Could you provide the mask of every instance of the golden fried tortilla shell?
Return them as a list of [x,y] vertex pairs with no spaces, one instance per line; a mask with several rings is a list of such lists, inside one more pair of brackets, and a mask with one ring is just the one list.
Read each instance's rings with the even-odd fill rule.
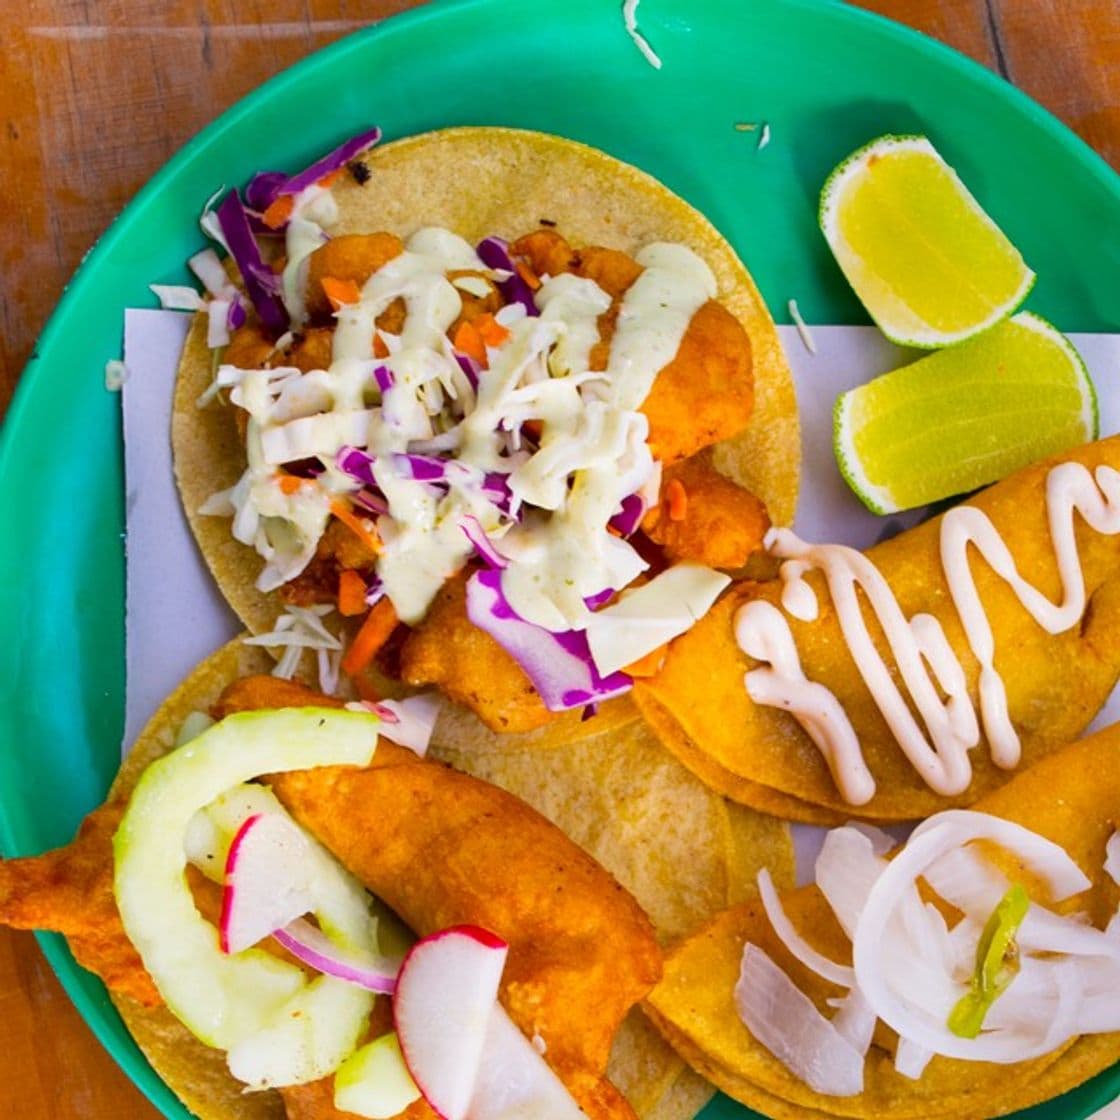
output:
[[[373,174],[363,187],[345,175],[333,189],[341,212],[334,234],[386,231],[406,236],[424,226],[441,225],[474,242],[490,234],[512,238],[538,228],[546,218],[575,245],[602,245],[630,252],[651,241],[666,240],[688,244],[708,262],[717,280],[720,301],[741,321],[751,340],[755,389],[754,415],[747,431],[715,449],[716,466],[765,500],[775,524],[790,523],[795,508],[800,457],[798,419],[791,377],[774,325],[751,278],[726,241],[702,215],[652,177],[597,150],[555,136],[501,128],[459,128],[419,135],[377,148],[364,157]],[[174,402],[172,436],[177,478],[187,516],[208,565],[230,605],[253,633],[267,632],[278,612],[276,597],[255,590],[261,560],[253,550],[231,539],[228,518],[202,516],[196,511],[211,494],[234,484],[244,468],[244,452],[228,407],[197,408],[195,402],[211,381],[211,360],[202,327],[196,323],[185,346]]]
[[[992,764],[985,739],[970,753],[974,779],[965,794],[946,798],[927,787],[895,741],[859,673],[843,639],[829,593],[816,572],[808,577],[820,604],[820,617],[809,624],[789,619],[806,677],[831,689],[849,716],[878,789],[869,803],[855,808],[843,800],[817,748],[789,713],[752,703],[742,681],[754,664],[739,650],[732,631],[737,607],[754,599],[780,604],[781,582],[735,585],[699,623],[672,644],[662,672],[635,685],[634,700],[677,757],[727,795],[793,818],[819,823],[841,816],[887,821],[917,819],[947,807],[971,804],[1007,781],[1010,774]],[[1097,534],[1076,517],[1076,534],[1089,602],[1082,624],[1055,636],[1042,629],[1022,607],[1010,589],[973,551],[971,567],[995,637],[995,667],[1004,677],[1011,716],[1023,742],[1020,771],[1081,734],[1110,693],[1120,672],[1120,537]],[[1055,461],[1120,467],[1120,437],[1111,437],[1026,469],[968,500],[970,505],[987,513],[1004,538],[1022,576],[1055,602],[1062,592],[1046,516],[1046,476]],[[974,703],[978,670],[949,594],[939,556],[940,517],[868,550],[909,618],[925,612],[941,621],[948,641],[961,661]],[[865,611],[871,633],[905,696],[876,619]]]
[[[732,993],[738,978],[743,947],[748,939],[768,952],[825,1014],[832,1014],[824,1000],[843,993],[800,966],[779,943],[760,905],[749,902],[728,911],[675,947],[668,957],[663,979],[645,1005],[664,1034],[693,1066],[738,1099],[775,1117],[825,1115],[920,1120],[938,1116],[987,1117],[1018,1109],[1065,1092],[1120,1059],[1120,1033],[1083,1038],[1035,1061],[1008,1066],[935,1058],[917,1083],[899,1076],[892,1067],[894,1036],[880,1025],[866,1067],[864,1093],[843,1099],[815,1094],[755,1041],[734,1010]],[[1120,795],[1120,724],[1047,757],[974,807],[1019,823],[1062,846],[1092,880],[1092,889],[1062,907],[1086,910],[1100,927],[1117,908],[1120,890],[1104,872],[1105,847],[1114,830]],[[819,951],[839,962],[850,961],[850,946],[815,884],[783,894],[783,905],[795,925]]]

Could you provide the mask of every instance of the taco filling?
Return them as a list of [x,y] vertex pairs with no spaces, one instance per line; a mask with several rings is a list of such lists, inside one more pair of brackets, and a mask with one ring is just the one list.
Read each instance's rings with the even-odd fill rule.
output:
[[[630,251],[571,242],[550,220],[509,241],[494,235],[471,241],[443,226],[342,234],[332,187],[341,173],[349,190],[368,190],[368,167],[353,157],[361,139],[290,180],[259,174],[241,195],[232,191],[203,220],[237,264],[243,289],[223,287],[216,255],[206,258],[212,379],[198,407],[230,406],[245,459],[237,481],[209,496],[197,513],[231,518],[231,536],[259,554],[255,588],[286,603],[286,614],[255,640],[290,653],[281,668],[289,673],[305,647],[319,651],[323,687],[334,692],[339,674],[359,680],[386,645],[396,649],[396,673],[412,684],[437,683],[496,729],[528,729],[564,710],[592,706],[630,690],[634,677],[656,671],[664,645],[696,622],[757,548],[770,524],[764,502],[716,470],[705,448],[744,432],[754,407],[752,341],[740,319],[720,301],[718,280],[703,256],[682,242],[649,240]],[[478,632],[486,657],[441,657],[424,634],[433,611],[446,635],[451,613]],[[405,642],[390,643],[400,624],[415,631]],[[347,622],[322,621],[333,610]]]

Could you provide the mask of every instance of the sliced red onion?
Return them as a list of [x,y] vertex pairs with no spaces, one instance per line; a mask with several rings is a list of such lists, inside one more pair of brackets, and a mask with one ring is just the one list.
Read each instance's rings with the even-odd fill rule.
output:
[[373,375],[379,390],[383,396],[386,393],[393,387],[395,379],[391,370],[385,366],[378,366],[373,370]]
[[476,517],[472,515],[463,515],[460,519],[460,527],[482,560],[492,569],[503,569],[508,566],[509,560],[499,552]]
[[389,503],[379,494],[364,488],[349,495],[351,501],[365,512],[377,517],[382,516],[389,513]]
[[482,240],[476,248],[479,257],[490,269],[499,269],[510,273],[509,278],[498,282],[498,288],[507,304],[517,303],[524,307],[527,314],[533,316],[539,315],[532,291],[528,284],[520,274],[510,254],[508,243],[503,239],[493,235]]
[[374,127],[351,138],[301,172],[289,178],[277,193],[294,195],[315,184],[328,175],[343,168],[354,159],[377,144],[383,136],[380,128]]
[[646,506],[640,494],[632,494],[622,500],[620,511],[609,520],[608,524],[625,538],[629,537],[637,530],[646,511]]
[[273,938],[297,959],[317,971],[377,993],[393,994],[400,965],[387,961],[372,963],[349,954],[335,944],[319,929],[301,917],[272,933]]
[[226,242],[242,276],[246,289],[262,323],[267,329],[278,335],[288,328],[289,317],[280,295],[280,280],[264,262],[250,227],[247,214],[236,190],[231,190],[215,211]]
[[397,468],[409,470],[412,480],[423,482],[445,481],[447,473],[447,463],[443,460],[430,456],[402,453],[398,453],[393,455],[393,460]]
[[340,448],[335,459],[335,463],[339,470],[358,481],[370,486],[376,487],[377,483],[373,473],[374,457],[359,448],[347,445]]
[[744,948],[740,976],[734,992],[735,1005],[740,1017],[757,1041],[814,1091],[827,1096],[852,1096],[863,1091],[864,1058],[761,948],[748,942]]
[[608,602],[616,594],[615,589],[608,587],[596,594],[585,598],[584,602],[588,609],[594,611]]
[[763,868],[758,872],[757,881],[760,898],[765,912],[776,935],[793,957],[821,978],[845,988],[855,988],[855,976],[851,967],[839,964],[826,957],[811,946],[797,930],[785,912],[768,870]]
[[529,677],[548,708],[554,711],[565,710],[612,698],[629,691],[632,686],[632,679],[619,671],[600,678],[592,662],[585,635],[578,630],[555,634],[524,620],[511,607],[502,590],[500,570],[488,570],[475,573],[467,583],[467,613],[472,622],[495,639],[518,663]]
[[266,171],[255,174],[245,188],[245,200],[247,207],[262,214],[275,201],[290,177],[285,173],[276,171]]
[[478,390],[481,371],[481,365],[471,356],[454,350],[453,355],[461,370],[475,392]]

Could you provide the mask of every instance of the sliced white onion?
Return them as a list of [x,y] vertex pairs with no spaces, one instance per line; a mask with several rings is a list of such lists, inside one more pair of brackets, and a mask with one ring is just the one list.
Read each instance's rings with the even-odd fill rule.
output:
[[1001,899],[1006,895],[1010,885],[1005,877],[976,851],[967,847],[952,849],[931,864],[923,873],[923,877],[936,894],[971,918],[985,922]]
[[1104,865],[1104,869],[1117,885],[1120,885],[1120,830],[1113,833],[1106,845],[1106,859]]
[[888,861],[875,854],[872,839],[851,825],[829,831],[815,865],[815,880],[848,937],[853,938],[858,921],[872,887],[886,868]]
[[837,1031],[861,1054],[865,1056],[870,1046],[877,1021],[877,1017],[870,1005],[855,987],[847,996],[835,1003],[838,1010],[832,1022]]
[[1032,903],[1017,933],[1017,941],[1021,951],[1061,953],[1076,955],[1110,957],[1120,962],[1120,941],[1102,931],[1071,916],[1063,916]]
[[301,917],[272,933],[274,939],[300,961],[319,972],[329,975],[374,992],[392,994],[395,990],[399,963],[395,962],[367,959],[343,950],[318,928]]
[[1046,882],[1056,902],[1091,888],[1092,883],[1062,847],[1014,822],[973,810],[947,810],[930,817],[914,830],[911,839],[915,840],[932,830],[948,826],[954,828],[958,837],[956,843],[962,846],[975,840],[988,840],[1019,856],[1033,872]]
[[851,1096],[863,1091],[864,1058],[762,949],[748,942],[744,948],[740,976],[734,992],[735,1005],[740,1017],[755,1038],[793,1073],[816,1092],[831,1096]]
[[912,1080],[919,1080],[934,1055],[932,1051],[924,1049],[907,1039],[900,1038],[897,1047],[894,1062],[894,1068],[899,1074]]
[[[879,1017],[901,1036],[915,1045],[949,1057],[1007,1063],[1023,1061],[1051,1051],[1056,1044],[1027,1030],[991,1030],[974,1039],[964,1039],[952,1033],[940,1012],[933,1014],[918,1005],[909,986],[920,962],[900,962],[908,949],[891,920],[926,869],[948,851],[979,839],[992,841],[1015,853],[1029,869],[1045,880],[1058,900],[1088,887],[1089,881],[1062,848],[1022,827],[980,812],[953,810],[936,815],[919,827],[872,887],[857,925],[853,948],[854,967],[858,985]],[[944,1002],[951,1001],[958,990],[948,970],[943,974]]]
[[197,311],[202,310],[207,306],[198,291],[192,287],[183,285],[168,285],[150,284],[149,288],[160,301],[163,310],[190,311]]
[[757,883],[763,907],[776,935],[794,958],[822,978],[846,988],[854,988],[855,976],[851,967],[834,962],[813,948],[798,932],[785,912],[768,870],[764,868],[758,872]]

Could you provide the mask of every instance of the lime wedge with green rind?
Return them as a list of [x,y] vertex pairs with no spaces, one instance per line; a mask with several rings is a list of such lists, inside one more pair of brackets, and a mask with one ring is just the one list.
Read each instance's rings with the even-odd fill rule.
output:
[[876,513],[890,513],[919,506],[991,483],[1032,462],[1097,438],[1099,422],[1096,394],[1083,362],[1071,342],[1050,324],[1031,313],[1020,313],[972,340],[928,356],[839,396],[834,409],[834,450],[842,475],[863,503]]
[[1006,318],[1022,303],[1036,279],[1022,257],[925,137],[884,135],[854,153],[831,173],[821,193],[820,226],[843,272],[873,319],[888,338],[901,345],[930,349],[960,343]]

